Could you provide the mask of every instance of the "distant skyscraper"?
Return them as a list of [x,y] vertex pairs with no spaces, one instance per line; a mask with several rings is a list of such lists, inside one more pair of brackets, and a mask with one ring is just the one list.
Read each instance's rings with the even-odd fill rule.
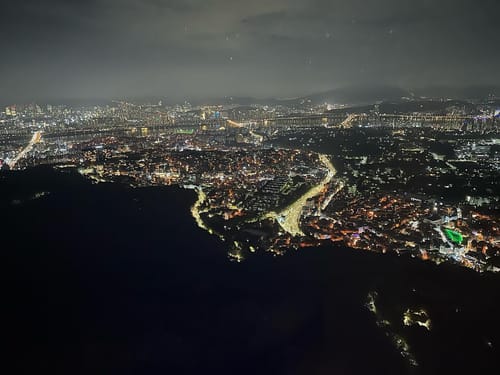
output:
[[15,116],[17,115],[16,111],[16,107],[14,106],[7,106],[5,110],[5,114],[8,116]]

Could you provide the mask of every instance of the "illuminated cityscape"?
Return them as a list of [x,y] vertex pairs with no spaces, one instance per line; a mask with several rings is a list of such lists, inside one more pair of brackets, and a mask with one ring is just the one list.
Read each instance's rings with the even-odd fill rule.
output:
[[7,374],[170,374],[265,375],[382,374],[386,375],[498,374],[500,353],[500,74],[500,1],[488,0],[83,0],[5,0],[0,9],[0,252],[2,258],[4,366]]
[[[20,169],[45,164],[60,168],[72,168],[96,182],[116,182],[138,187],[162,185],[175,185],[196,190],[200,198],[191,211],[198,225],[227,242],[229,258],[240,261],[253,252],[262,251],[280,255],[287,251],[306,247],[344,245],[354,249],[396,254],[437,262],[451,262],[479,271],[500,271],[500,245],[498,178],[500,167],[499,121],[495,101],[475,103],[440,100],[434,101],[405,100],[398,105],[384,103],[361,109],[343,105],[341,110],[328,110],[335,105],[262,106],[255,105],[246,110],[234,105],[165,107],[161,103],[143,105],[121,102],[87,108],[28,105],[7,106],[2,119],[5,146],[2,157],[2,168]],[[423,108],[419,111],[405,112],[406,108]],[[387,107],[393,110],[391,114],[380,112]],[[330,147],[329,155],[318,152]]]

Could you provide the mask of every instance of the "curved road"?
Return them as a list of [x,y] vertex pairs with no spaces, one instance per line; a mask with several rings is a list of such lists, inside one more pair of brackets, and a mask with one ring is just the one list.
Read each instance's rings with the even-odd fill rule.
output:
[[300,228],[300,219],[302,214],[302,210],[308,200],[318,195],[323,190],[324,186],[330,183],[336,173],[336,170],[327,155],[321,154],[319,156],[320,161],[328,168],[327,176],[318,184],[313,187],[289,206],[279,213],[271,212],[264,217],[277,220],[280,225],[285,231],[293,236],[303,236],[304,234]]

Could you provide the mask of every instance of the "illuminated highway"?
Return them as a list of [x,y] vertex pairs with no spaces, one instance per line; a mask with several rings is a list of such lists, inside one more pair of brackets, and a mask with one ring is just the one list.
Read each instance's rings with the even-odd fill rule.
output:
[[[239,123],[229,119],[226,120],[226,121],[229,126],[237,128],[246,128],[245,124],[246,125],[249,126],[249,123]],[[259,140],[260,143],[262,143],[264,139],[265,138],[261,135],[255,133],[249,129],[248,130],[250,135],[255,138]]]
[[354,114],[349,114],[347,118],[339,125],[342,127],[351,128],[353,124],[353,122],[357,120],[362,115]]
[[226,121],[229,126],[237,128],[243,128],[244,126],[242,124],[229,119],[226,120]]
[[[336,173],[336,170],[330,160],[326,155],[320,154],[319,157],[320,161],[328,168],[328,172],[326,176],[318,185],[314,186],[292,204],[279,213],[272,212],[266,215],[266,218],[271,218],[277,220],[281,227],[288,233],[294,236],[303,236],[304,234],[300,228],[300,221],[302,213],[302,210],[308,200],[320,194],[326,185],[330,183]],[[341,189],[340,187],[337,192]]]
[[36,131],[33,135],[27,146],[13,159],[9,161],[8,160],[8,164],[12,170],[13,169],[14,169],[19,160],[21,160],[28,153],[32,150],[33,146],[41,141],[41,131]]
[[195,220],[199,228],[203,229],[210,233],[210,234],[214,234],[218,236],[221,240],[225,240],[223,236],[215,232],[205,224],[201,216],[202,213],[207,212],[201,210],[202,204],[206,201],[207,197],[203,191],[201,187],[195,186],[197,187],[191,186],[183,186],[188,189],[193,189],[197,191],[198,197],[194,205],[192,206],[191,211],[192,216]]
[[198,195],[197,201],[195,203],[192,207],[191,210],[192,215],[196,222],[199,227],[211,233],[211,229],[208,228],[203,221],[201,217],[201,213],[200,209],[202,205],[205,201],[206,199],[206,195],[200,187],[196,187],[195,189]]

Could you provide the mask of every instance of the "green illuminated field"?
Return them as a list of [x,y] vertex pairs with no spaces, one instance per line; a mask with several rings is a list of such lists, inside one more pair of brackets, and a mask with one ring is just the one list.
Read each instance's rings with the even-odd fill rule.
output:
[[194,129],[177,129],[176,132],[176,134],[188,134],[190,135],[194,133]]
[[461,244],[463,241],[463,236],[461,233],[451,230],[452,229],[443,228],[443,230],[445,234],[448,238],[451,241],[457,244]]

